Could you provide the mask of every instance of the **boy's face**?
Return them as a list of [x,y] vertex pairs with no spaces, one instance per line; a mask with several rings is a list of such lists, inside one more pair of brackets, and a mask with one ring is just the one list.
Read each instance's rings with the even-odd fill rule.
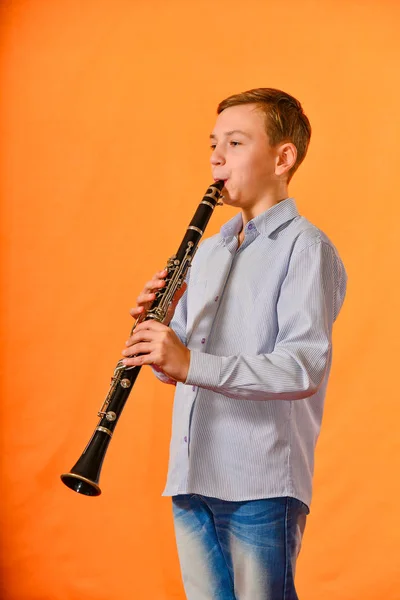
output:
[[211,135],[211,146],[212,150],[211,161],[213,178],[225,180],[225,186],[223,192],[225,203],[237,207],[248,209],[268,199],[279,179],[276,173],[276,167],[278,163],[278,151],[270,146],[266,129],[265,116],[255,104],[246,104],[227,108],[218,115],[214,129]]

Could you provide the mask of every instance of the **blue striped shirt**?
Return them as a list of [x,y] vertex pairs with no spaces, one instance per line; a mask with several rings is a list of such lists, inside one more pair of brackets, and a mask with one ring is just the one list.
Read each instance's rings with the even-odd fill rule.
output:
[[238,234],[242,227],[241,212],[222,227],[220,233],[204,241],[194,258],[187,290],[179,302],[170,326],[191,351],[190,366],[186,382],[177,384],[175,393],[168,477],[164,495],[195,493],[227,500],[238,501],[283,496],[295,497],[310,506],[315,446],[320,430],[325,394],[332,360],[332,327],[344,300],[347,276],[336,249],[324,234],[298,213],[294,200],[289,198],[277,204],[247,223],[243,243],[238,247]]

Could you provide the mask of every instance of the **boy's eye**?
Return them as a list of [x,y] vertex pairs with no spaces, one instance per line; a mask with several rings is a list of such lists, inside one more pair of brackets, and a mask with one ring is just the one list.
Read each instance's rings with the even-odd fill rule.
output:
[[[241,142],[235,140],[231,140],[229,143],[229,145],[233,147],[240,146],[241,144]],[[218,144],[212,144],[211,143],[210,148],[213,152],[216,148],[216,145]]]

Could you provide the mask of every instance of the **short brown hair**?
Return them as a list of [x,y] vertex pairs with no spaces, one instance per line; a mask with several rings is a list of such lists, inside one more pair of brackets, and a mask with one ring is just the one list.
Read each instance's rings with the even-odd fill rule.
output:
[[266,116],[266,130],[271,146],[275,146],[283,142],[290,142],[294,144],[297,150],[297,158],[294,166],[290,169],[288,180],[290,180],[296,170],[304,159],[306,155],[311,135],[311,125],[301,106],[300,102],[292,96],[280,90],[271,88],[257,88],[237,94],[229,96],[218,105],[217,114],[230,107],[243,104],[256,104]]

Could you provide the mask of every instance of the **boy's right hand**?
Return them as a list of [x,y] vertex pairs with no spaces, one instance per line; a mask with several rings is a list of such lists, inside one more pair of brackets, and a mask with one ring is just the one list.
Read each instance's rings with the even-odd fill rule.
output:
[[[167,270],[165,269],[154,274],[153,278],[145,284],[144,288],[137,298],[137,306],[130,310],[130,315],[136,319],[137,319],[149,309],[156,296],[154,293],[165,286],[165,279],[167,275]],[[185,291],[187,286],[185,282],[180,289],[176,292],[172,302],[167,312],[166,317],[163,322],[167,326],[172,319],[177,303]]]

